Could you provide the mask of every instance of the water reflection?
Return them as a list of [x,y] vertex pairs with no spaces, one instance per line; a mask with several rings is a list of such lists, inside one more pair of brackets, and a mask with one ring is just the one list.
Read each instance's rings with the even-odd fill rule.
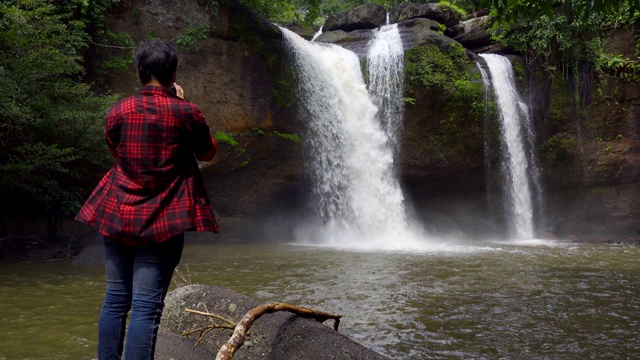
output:
[[[181,272],[193,282],[225,286],[263,301],[281,301],[343,314],[340,332],[392,358],[414,359],[485,358],[551,359],[624,358],[640,354],[636,331],[639,325],[640,247],[546,243],[519,245],[489,242],[464,251],[442,252],[370,252],[271,244],[253,245],[191,245],[185,249]],[[96,324],[104,287],[101,267],[74,267],[67,263],[49,264],[2,264],[0,286],[0,359],[89,359],[95,352]]]

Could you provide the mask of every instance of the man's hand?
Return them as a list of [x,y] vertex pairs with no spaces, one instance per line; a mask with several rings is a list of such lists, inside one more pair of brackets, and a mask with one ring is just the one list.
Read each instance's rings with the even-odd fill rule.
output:
[[176,95],[182,99],[184,99],[184,91],[182,87],[176,83],[174,81],[174,86],[176,91]]

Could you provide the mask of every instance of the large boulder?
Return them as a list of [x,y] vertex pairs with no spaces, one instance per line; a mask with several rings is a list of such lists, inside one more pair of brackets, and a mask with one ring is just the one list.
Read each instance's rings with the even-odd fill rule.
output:
[[[312,359],[360,359],[381,360],[386,358],[333,330],[331,320],[325,325],[313,320],[301,318],[291,313],[278,312],[264,315],[254,322],[250,329],[250,334],[243,345],[236,353],[236,358],[241,359],[305,360]],[[213,286],[197,285],[190,285],[175,289],[166,296],[162,330],[178,334],[211,324],[210,318],[185,312],[186,308],[214,313],[237,322],[250,310],[260,305],[255,300],[227,289]],[[211,352],[216,353],[221,345],[227,341],[230,335],[227,331],[211,331],[200,343],[202,347]]]
[[365,57],[367,53],[370,40],[372,36],[372,29],[361,29],[359,30],[349,31],[339,30],[324,32],[316,38],[315,42],[329,43],[339,45],[354,52],[360,56]]
[[487,46],[491,43],[491,35],[486,31],[493,25],[494,19],[490,16],[484,16],[467,20],[462,23],[463,27],[462,33],[453,38],[467,48],[472,49]]
[[389,14],[389,21],[392,23],[397,23],[416,18],[426,18],[434,20],[444,25],[448,28],[454,26],[459,23],[462,18],[462,14],[449,6],[431,3],[425,4],[406,3],[398,6],[391,10]]
[[386,24],[386,10],[382,6],[372,3],[367,3],[354,8],[348,11],[330,15],[325,22],[323,27],[323,31],[333,31],[338,30],[351,31],[361,29],[372,29],[380,26]]

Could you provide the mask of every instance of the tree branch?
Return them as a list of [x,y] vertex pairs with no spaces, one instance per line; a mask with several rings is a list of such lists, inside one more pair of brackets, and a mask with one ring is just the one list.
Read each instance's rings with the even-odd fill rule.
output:
[[216,356],[216,360],[232,360],[234,352],[243,345],[246,335],[253,322],[265,314],[272,313],[279,311],[284,311],[291,312],[301,317],[314,319],[320,322],[323,322],[329,319],[334,319],[334,330],[337,331],[342,315],[332,314],[313,310],[284,303],[271,303],[261,305],[249,311],[237,325],[230,339],[221,347]]

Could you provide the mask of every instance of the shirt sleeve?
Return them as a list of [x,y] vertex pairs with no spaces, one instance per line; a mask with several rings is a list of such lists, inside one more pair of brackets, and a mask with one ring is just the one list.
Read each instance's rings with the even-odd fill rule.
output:
[[196,106],[194,119],[192,125],[192,129],[195,141],[194,146],[194,150],[195,154],[201,154],[205,153],[211,149],[214,145],[212,138],[210,134],[210,128],[205,119],[201,111]]

